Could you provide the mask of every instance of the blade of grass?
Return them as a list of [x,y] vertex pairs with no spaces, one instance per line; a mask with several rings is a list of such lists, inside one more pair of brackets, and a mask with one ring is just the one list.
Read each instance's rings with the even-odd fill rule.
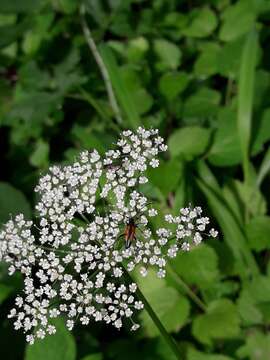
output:
[[210,187],[205,184],[201,179],[197,179],[197,183],[199,187],[206,197],[221,227],[225,240],[232,251],[236,260],[239,262],[241,276],[244,278],[248,275],[257,275],[259,271],[258,267],[252,254],[248,248],[245,236],[243,232],[240,228],[227,208],[220,200],[215,194]]
[[258,266],[250,250],[247,245],[247,242],[244,231],[242,226],[236,218],[232,210],[226,200],[214,176],[205,163],[201,161],[197,166],[199,177],[196,181],[198,186],[204,194],[220,225],[224,234],[225,240],[232,251],[236,260],[238,260],[243,274],[247,273],[247,267],[253,275],[258,274]]
[[130,126],[134,129],[141,125],[140,117],[135,107],[134,103],[132,99],[132,94],[130,94],[126,87],[120,72],[114,55],[112,51],[109,47],[102,43],[99,47],[99,51],[101,55],[107,69],[114,89],[118,100],[127,117]]
[[269,147],[262,161],[257,178],[256,184],[258,188],[260,187],[265,177],[270,170],[270,147]]
[[249,183],[249,153],[251,136],[252,120],[252,113],[253,99],[255,75],[256,64],[258,45],[258,36],[255,30],[253,30],[247,34],[242,54],[239,77],[238,98],[238,111],[237,122],[243,160],[243,169],[245,182]]

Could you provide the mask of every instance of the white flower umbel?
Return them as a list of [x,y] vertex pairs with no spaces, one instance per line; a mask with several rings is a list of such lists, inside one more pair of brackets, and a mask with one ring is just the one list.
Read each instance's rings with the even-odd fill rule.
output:
[[[56,332],[52,319],[59,316],[65,316],[67,328],[71,330],[77,321],[86,326],[92,321],[102,321],[119,329],[127,321],[132,331],[140,327],[133,319],[137,312],[143,308],[143,303],[136,296],[137,287],[135,283],[128,283],[124,268],[131,272],[137,267],[141,276],[146,276],[150,267],[155,268],[158,277],[163,278],[166,273],[166,262],[168,258],[175,257],[180,250],[189,250],[202,241],[209,219],[201,216],[202,211],[199,207],[181,209],[178,216],[167,215],[165,219],[169,226],[154,230],[150,220],[157,215],[157,211],[142,192],[142,185],[147,182],[146,171],[149,166],[155,168],[159,166],[158,154],[167,148],[157,130],[146,130],[140,127],[136,132],[126,131],[122,133],[113,150],[108,151],[103,159],[96,151],[82,153],[77,161],[67,166],[52,166],[47,174],[41,178],[36,189],[40,199],[36,207],[39,222],[25,220],[23,216],[19,215],[5,225],[0,233],[0,259],[9,263],[9,273],[13,274],[17,270],[24,274],[24,287],[22,296],[18,296],[15,301],[15,307],[11,311],[9,317],[14,319],[15,329],[23,329],[28,342],[33,343],[36,338],[43,338]],[[207,236],[215,237],[218,233],[212,228]]]

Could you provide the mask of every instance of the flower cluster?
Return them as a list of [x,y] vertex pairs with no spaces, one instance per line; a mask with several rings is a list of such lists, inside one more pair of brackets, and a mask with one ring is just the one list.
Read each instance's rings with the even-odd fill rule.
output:
[[[60,316],[65,316],[67,328],[71,330],[77,321],[86,326],[91,320],[104,322],[121,328],[125,319],[129,321],[131,330],[136,330],[139,326],[134,319],[137,311],[142,309],[143,305],[136,297],[136,284],[128,281],[125,275],[126,271],[130,272],[137,268],[142,276],[146,276],[149,267],[155,267],[158,277],[164,277],[167,258],[175,257],[180,250],[188,250],[202,241],[209,219],[201,216],[202,210],[198,207],[181,209],[179,216],[166,215],[167,228],[152,229],[151,218],[157,216],[157,212],[140,189],[148,180],[145,174],[149,166],[154,168],[159,165],[158,154],[166,150],[166,146],[156,130],[146,130],[140,127],[136,132],[124,131],[114,149],[107,152],[103,159],[95,150],[91,152],[82,152],[79,159],[74,163],[65,167],[55,166],[50,168],[48,174],[41,178],[36,190],[39,195],[39,201],[36,207],[39,220],[36,224],[19,215],[5,225],[0,234],[0,258],[9,264],[9,273],[13,274],[18,269],[24,276],[24,294],[15,299],[15,308],[11,310],[9,317],[14,319],[15,328],[24,330],[28,342],[33,343],[36,338],[43,338],[48,334],[54,334],[56,330],[53,324],[53,319]],[[216,237],[216,231],[212,229],[206,235]]]

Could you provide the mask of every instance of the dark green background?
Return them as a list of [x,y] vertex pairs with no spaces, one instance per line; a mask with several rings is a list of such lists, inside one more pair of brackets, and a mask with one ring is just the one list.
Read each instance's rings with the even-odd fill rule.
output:
[[[270,322],[270,219],[266,213],[269,205],[270,131],[270,2],[266,0],[188,0],[85,0],[87,22],[109,72],[123,118],[123,123],[117,122],[110,106],[100,72],[83,36],[78,8],[79,0],[0,0],[0,147],[1,151],[0,222],[8,221],[11,213],[24,212],[27,217],[34,216],[35,194],[33,190],[40,174],[45,172],[50,164],[71,162],[81,150],[95,148],[104,153],[122,130],[139,126],[158,127],[169,146],[169,151],[163,158],[160,168],[149,171],[150,182],[149,191],[156,200],[161,213],[174,212],[189,203],[202,206],[220,232],[219,239],[209,241],[191,252],[179,255],[172,265],[178,274],[207,305],[207,311],[203,312],[188,297],[179,282],[169,276],[164,280],[157,280],[152,276],[139,282],[146,296],[166,327],[176,338],[184,360],[270,359],[270,337],[268,333]],[[3,263],[0,274],[0,359],[53,360],[111,360],[137,359],[174,360],[173,355],[163,342],[147,314],[140,316],[142,327],[136,334],[93,323],[87,327],[77,327],[71,335],[59,321],[57,335],[26,348],[23,334],[14,331],[6,316],[22,283],[19,275],[9,279]]]

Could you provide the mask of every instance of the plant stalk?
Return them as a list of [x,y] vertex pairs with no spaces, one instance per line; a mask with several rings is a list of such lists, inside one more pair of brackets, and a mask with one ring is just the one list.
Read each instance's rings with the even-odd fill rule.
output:
[[86,21],[85,16],[85,8],[83,4],[80,7],[81,24],[84,36],[92,54],[100,70],[105,86],[108,96],[109,102],[114,113],[116,119],[119,124],[123,123],[122,117],[113,89],[108,71],[94,41],[91,31]]
[[207,311],[207,307],[206,306],[202,301],[189,287],[174,270],[168,262],[166,267],[169,274],[173,279],[185,292],[201,310],[205,312]]
[[[176,358],[176,359],[181,360],[182,358],[177,345],[175,341],[167,331],[163,325],[153,309],[139,288],[138,286],[137,288],[137,294],[139,299],[143,302],[144,306],[145,309],[158,329],[161,335],[174,354]],[[134,281],[128,271],[123,267],[123,269],[127,277],[133,282],[135,282]]]

